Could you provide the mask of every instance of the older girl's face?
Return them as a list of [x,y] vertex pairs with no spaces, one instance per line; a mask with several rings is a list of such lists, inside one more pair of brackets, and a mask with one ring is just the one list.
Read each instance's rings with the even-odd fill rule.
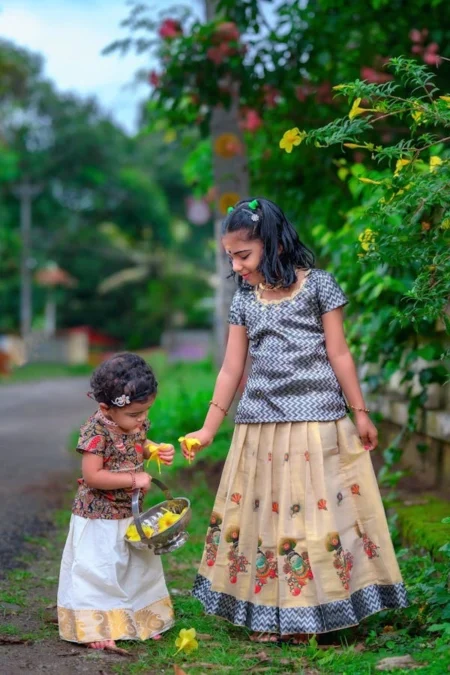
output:
[[247,237],[247,231],[243,229],[234,232],[228,233],[222,238],[222,243],[229,258],[234,272],[251,285],[255,285],[264,282],[264,277],[258,270],[263,254],[263,244],[260,239],[250,240]]

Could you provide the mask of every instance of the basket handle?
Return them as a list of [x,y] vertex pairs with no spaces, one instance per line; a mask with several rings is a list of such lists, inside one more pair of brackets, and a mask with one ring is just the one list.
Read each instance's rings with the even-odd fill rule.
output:
[[[137,489],[133,490],[132,497],[132,513],[137,530],[142,539],[146,539],[146,536],[141,525],[140,520],[139,502],[140,490],[138,487]],[[172,500],[172,495],[169,489],[163,482],[156,478],[152,478],[152,482],[159,487],[168,501]]]

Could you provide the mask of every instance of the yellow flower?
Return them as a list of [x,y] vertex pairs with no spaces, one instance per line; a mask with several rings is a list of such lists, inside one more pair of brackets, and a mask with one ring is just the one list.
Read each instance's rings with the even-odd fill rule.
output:
[[219,212],[223,215],[227,214],[228,209],[231,205],[232,208],[238,202],[240,198],[239,194],[233,192],[223,193],[220,197],[218,205],[219,207]]
[[158,533],[163,532],[174,524],[180,519],[182,514],[178,514],[170,512],[171,511],[166,511],[163,516],[158,519]]
[[362,249],[365,251],[369,251],[372,245],[375,240],[376,236],[372,229],[366,228],[359,236],[358,238],[361,244]]
[[360,108],[359,105],[360,104],[362,99],[361,98],[357,98],[353,103],[351,110],[350,110],[348,115],[350,120],[354,119],[357,116],[367,112],[374,112],[377,110],[373,109]]
[[378,181],[363,177],[359,177],[358,180],[366,184],[382,185],[383,181]]
[[344,143],[343,146],[351,149],[355,149],[359,148],[366,149],[366,145],[361,145],[353,143]]
[[307,137],[307,133],[303,131],[302,132],[296,127],[285,132],[282,138],[279,143],[279,147],[284,150],[288,153],[292,153],[293,146],[297,146]]
[[[180,443],[184,442],[189,453],[191,453],[191,450],[196,447],[201,445],[200,441],[196,438],[183,436],[178,439],[179,444]],[[189,458],[189,464],[191,461],[190,456]]]
[[434,172],[438,166],[442,164],[442,159],[438,156],[431,156],[429,162],[430,172]]
[[159,474],[161,474],[161,461],[159,455],[160,450],[165,446],[161,445],[157,445],[147,442],[147,447],[149,451],[149,455],[148,462],[152,461],[156,461],[157,462],[158,470]]
[[[421,118],[422,118],[424,113],[423,112],[423,111],[418,109],[411,113],[411,115],[412,117],[416,123],[419,123]],[[413,106],[416,108],[417,108],[417,106]]]
[[340,84],[332,87],[333,90],[337,90],[338,91],[343,89],[347,86],[349,86],[346,84]]
[[442,230],[449,230],[450,228],[450,218],[447,218],[443,220],[440,226]]
[[394,174],[396,177],[403,168],[405,166],[411,163],[411,160],[405,159],[399,159],[396,163],[396,168]]
[[[141,540],[141,538],[138,532],[135,524],[131,524],[127,529],[126,534],[127,537],[130,541],[137,542]],[[147,538],[151,538],[154,534],[154,530],[151,526],[147,525],[143,525],[142,528]]]
[[189,629],[181,629],[179,633],[179,637],[175,640],[175,646],[178,647],[176,654],[182,650],[189,654],[191,652],[198,649],[198,641],[194,638],[196,638],[196,631],[193,627]]
[[450,106],[450,96],[445,95],[447,96],[440,96],[439,98],[445,102]]

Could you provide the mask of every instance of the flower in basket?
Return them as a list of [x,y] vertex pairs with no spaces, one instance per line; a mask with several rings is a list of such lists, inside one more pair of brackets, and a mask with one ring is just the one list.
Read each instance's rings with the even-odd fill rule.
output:
[[164,531],[180,520],[183,515],[187,509],[186,508],[179,514],[175,513],[165,510],[165,513],[159,518],[158,523],[158,531],[159,533]]
[[[135,524],[131,523],[126,532],[126,537],[133,542],[137,542],[141,540],[141,538]],[[146,537],[150,538],[154,535],[154,530],[151,526],[147,525],[143,525],[142,528]]]
[[189,654],[191,652],[198,649],[198,641],[194,638],[196,638],[196,631],[193,627],[189,629],[181,629],[178,637],[175,642],[175,646],[178,647],[176,654],[180,652],[180,651],[184,651]]

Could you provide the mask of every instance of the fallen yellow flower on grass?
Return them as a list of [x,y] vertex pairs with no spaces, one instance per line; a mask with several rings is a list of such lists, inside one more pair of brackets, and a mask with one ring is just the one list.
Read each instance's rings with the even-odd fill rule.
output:
[[[197,439],[198,438],[181,436],[178,440],[179,444],[184,442],[189,453],[191,453],[191,450],[196,447],[201,446],[201,442]],[[188,458],[189,463],[191,463],[191,459],[189,454],[189,460]]]
[[196,638],[196,631],[193,627],[189,629],[181,629],[179,633],[179,637],[175,641],[175,646],[178,647],[176,654],[183,650],[187,654],[198,649],[198,641],[194,638]]
[[279,143],[279,147],[284,150],[288,153],[292,153],[293,146],[298,146],[306,138],[307,134],[305,131],[300,132],[299,128],[293,128],[285,132],[282,138]]

